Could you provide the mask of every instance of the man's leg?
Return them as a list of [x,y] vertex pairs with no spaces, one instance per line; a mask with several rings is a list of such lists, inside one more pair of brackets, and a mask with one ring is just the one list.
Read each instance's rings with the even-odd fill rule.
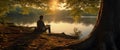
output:
[[49,26],[48,29],[49,35],[51,32],[51,28]]
[[51,32],[51,30],[50,25],[46,25],[46,30],[48,30],[49,35]]

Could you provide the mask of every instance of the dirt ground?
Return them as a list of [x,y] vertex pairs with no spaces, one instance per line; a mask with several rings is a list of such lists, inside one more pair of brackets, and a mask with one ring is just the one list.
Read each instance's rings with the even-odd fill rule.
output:
[[63,46],[67,46],[71,44],[73,44],[77,42],[80,42],[78,41],[80,40],[75,37],[63,34],[56,34],[58,33],[54,34],[56,33],[46,34],[48,33],[38,34],[32,33],[32,31],[30,32],[31,31],[27,29],[29,28],[14,27],[6,27],[8,28],[4,27],[1,27],[0,30],[0,50],[50,50],[56,47]]

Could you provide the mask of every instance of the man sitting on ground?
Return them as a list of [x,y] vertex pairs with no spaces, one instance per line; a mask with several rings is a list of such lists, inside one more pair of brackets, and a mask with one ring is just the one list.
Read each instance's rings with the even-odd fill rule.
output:
[[46,25],[46,27],[43,21],[43,17],[42,14],[39,18],[39,20],[37,22],[37,28],[35,30],[36,33],[41,33],[46,32],[47,28],[50,34],[50,25]]

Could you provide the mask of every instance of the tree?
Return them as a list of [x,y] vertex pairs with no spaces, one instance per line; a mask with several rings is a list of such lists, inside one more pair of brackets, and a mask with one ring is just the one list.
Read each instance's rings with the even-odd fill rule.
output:
[[73,15],[79,15],[83,12],[94,14],[98,13],[99,7],[100,3],[99,5],[100,1],[101,0],[66,0],[67,4],[66,6],[68,6],[66,7],[73,9],[71,10],[73,13]]
[[[69,49],[73,49],[86,50],[120,50],[120,45],[119,47],[120,43],[120,39],[119,38],[120,34],[120,30],[119,32],[120,28],[120,25],[118,21],[119,21],[120,21],[119,18],[120,20],[120,14],[119,16],[120,12],[120,11],[119,7],[120,9],[119,3],[120,5],[120,0],[102,0],[101,5],[101,7],[99,13],[98,20],[94,29],[93,30],[91,34],[88,38],[81,42],[76,44],[70,45],[63,47],[59,47],[53,48],[56,49],[56,48],[59,49],[57,48],[61,49],[65,49],[65,48]],[[25,5],[31,3],[35,3],[39,2],[42,3],[44,2],[40,2],[43,0],[39,0],[38,1],[34,0],[15,0],[13,3],[13,4],[16,3],[14,4],[19,3]],[[69,4],[71,8],[73,4],[75,6],[75,3],[79,1],[79,2],[83,0],[81,0],[67,0],[68,4],[68,6]],[[10,5],[12,4],[8,4],[11,3],[13,0],[3,0],[5,1],[0,1],[0,3],[8,1],[6,2],[10,2],[8,3],[3,3],[5,6],[5,8],[6,7],[10,7],[6,5]],[[1,12],[5,10],[1,8],[0,11]],[[46,4],[47,2],[45,1],[48,1],[49,0],[44,0],[45,2]],[[96,1],[94,0],[89,0],[90,1]],[[1,6],[0,4],[0,7],[3,7],[4,7],[4,6]],[[76,9],[74,6],[73,8]],[[84,0],[86,2],[87,0]],[[38,5],[40,4],[36,4]],[[76,2],[73,2],[74,1]]]
[[79,43],[66,46],[67,47],[57,47],[53,49],[59,49],[57,48],[61,49],[60,48],[64,49],[68,48],[66,49],[70,48],[68,49],[72,49],[76,50],[74,49],[79,50],[120,50],[120,40],[119,38],[120,34],[120,30],[119,32],[120,28],[120,25],[118,21],[119,21],[120,17],[119,13],[120,15],[120,9],[119,11],[120,6],[119,5],[120,1],[118,0],[102,0],[101,5],[101,7],[99,13],[98,20],[95,27],[92,32],[90,36],[90,37],[83,41]]
[[23,7],[23,11],[27,13],[23,13],[23,14],[27,14],[28,12],[27,11],[27,7],[35,7],[40,8],[45,10],[49,10],[51,6],[51,2],[53,1],[57,1],[58,3],[57,4],[63,3],[67,3],[65,7],[70,8],[72,9],[71,13],[72,11],[72,15],[81,15],[78,13],[84,12],[91,13],[95,14],[93,13],[97,13],[98,8],[99,9],[98,5],[99,6],[98,2],[99,4],[99,0],[1,0],[0,3],[1,3],[0,7],[3,7],[1,8],[0,9],[0,13],[1,15],[0,16],[5,15],[5,13],[9,13],[9,10],[13,9],[16,5],[21,5],[19,6]]
[[77,22],[77,20],[75,19],[80,18],[81,15],[84,14],[91,14],[96,15],[98,11],[99,7],[98,8],[99,4],[98,5],[99,1],[100,0],[1,0],[0,3],[1,3],[0,7],[3,7],[1,8],[0,9],[0,18],[5,17],[6,17],[7,14],[11,12],[9,11],[13,11],[17,6],[19,6],[23,9],[22,10],[20,13],[24,15],[29,14],[30,14],[30,9],[28,8],[33,7],[39,8],[45,11],[46,13],[44,14],[48,14],[46,15],[51,14],[52,14],[50,10],[52,6],[51,7],[51,2],[56,1],[57,1],[57,6],[59,6],[59,4],[64,3],[65,3],[67,4],[63,7],[68,7],[65,9],[70,9],[68,8],[72,9],[68,11],[72,12],[70,13]]
[[2,0],[4,1],[0,1],[1,5],[0,3],[0,16],[2,16],[7,12],[8,12],[10,7],[12,7],[8,4],[10,4],[10,1],[8,0]]

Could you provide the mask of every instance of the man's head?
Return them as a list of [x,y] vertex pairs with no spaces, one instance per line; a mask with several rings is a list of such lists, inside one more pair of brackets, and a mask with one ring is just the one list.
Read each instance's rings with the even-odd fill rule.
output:
[[39,17],[41,21],[43,19],[43,15],[41,15]]

